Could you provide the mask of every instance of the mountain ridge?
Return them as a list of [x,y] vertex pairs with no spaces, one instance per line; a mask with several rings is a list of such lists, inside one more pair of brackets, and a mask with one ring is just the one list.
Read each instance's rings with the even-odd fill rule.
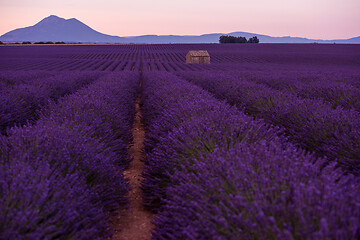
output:
[[248,38],[256,36],[260,39],[260,43],[349,43],[360,44],[360,36],[347,39],[324,40],[318,39],[311,39],[299,37],[283,36],[285,37],[274,37],[266,35],[246,32],[216,33],[197,35],[147,35],[124,37],[114,36],[101,33],[97,31],[75,18],[65,19],[55,15],[51,15],[32,26],[16,29],[8,32],[0,36],[0,41],[7,42],[16,42],[29,41],[33,42],[42,41],[54,41],[92,43],[218,43],[219,37],[222,35],[227,35],[240,36]]

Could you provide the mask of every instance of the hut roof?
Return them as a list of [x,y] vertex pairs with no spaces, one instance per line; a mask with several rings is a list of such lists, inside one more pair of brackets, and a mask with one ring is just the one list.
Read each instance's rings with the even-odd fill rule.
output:
[[187,53],[191,56],[198,57],[210,57],[209,53],[205,50],[191,50]]

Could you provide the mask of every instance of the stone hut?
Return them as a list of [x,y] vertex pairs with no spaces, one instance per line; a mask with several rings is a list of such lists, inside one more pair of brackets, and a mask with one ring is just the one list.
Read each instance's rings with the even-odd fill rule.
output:
[[187,53],[186,58],[186,63],[204,64],[210,64],[210,57],[209,53],[205,50],[191,50]]

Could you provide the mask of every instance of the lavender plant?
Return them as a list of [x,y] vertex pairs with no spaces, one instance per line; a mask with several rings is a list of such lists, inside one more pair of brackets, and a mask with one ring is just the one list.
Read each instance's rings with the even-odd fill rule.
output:
[[360,92],[359,85],[355,79],[360,75],[338,71],[336,72],[330,72],[292,71],[274,71],[269,74],[269,72],[255,71],[248,72],[246,71],[242,72],[240,71],[232,73],[232,75],[236,76],[263,84],[275,89],[291,93],[301,97],[301,98],[320,99],[331,104],[334,109],[339,106],[340,106],[346,109],[353,109],[360,110]]
[[244,109],[247,113],[263,119],[267,122],[280,127],[285,128],[287,134],[292,141],[307,150],[315,153],[319,156],[325,156],[331,161],[337,161],[343,168],[352,173],[359,174],[360,168],[359,162],[360,150],[360,120],[360,113],[354,110],[346,110],[339,108],[333,109],[331,105],[317,99],[302,99],[295,95],[282,91],[272,89],[263,85],[252,82],[246,79],[234,77],[225,73],[216,74],[212,72],[208,72],[203,74],[189,73],[183,74],[187,79],[214,93],[219,99],[225,99],[230,103]]
[[145,179],[142,184],[147,205],[158,211],[153,239],[314,239],[325,238],[332,239],[356,239],[360,231],[359,224],[359,194],[358,179],[351,175],[344,176],[342,170],[334,168],[334,164],[324,167],[324,160],[308,154],[286,141],[281,131],[259,121],[255,121],[238,110],[223,102],[217,101],[210,94],[170,74],[157,74],[145,73],[143,106],[146,111],[144,115],[151,138],[146,143],[149,147],[144,174]]
[[[44,111],[50,100],[54,101],[67,94],[75,92],[82,87],[94,81],[99,77],[99,73],[73,72],[69,72],[47,77],[42,79],[35,79],[22,84],[18,84],[15,86],[2,89],[0,93],[0,130],[3,135],[5,133],[7,128],[17,125],[25,125],[27,122],[32,123],[38,119],[40,111]],[[36,72],[32,74],[36,76]],[[23,73],[20,72],[21,77]],[[15,71],[14,74],[16,76]]]
[[[181,167],[171,176],[171,184],[167,190],[167,196],[164,206],[156,218],[156,228],[152,239],[355,239],[359,238],[360,228],[360,212],[358,206],[360,202],[360,191],[358,179],[351,176],[342,177],[331,165],[324,169],[321,166],[321,161],[290,146],[285,147],[274,141],[262,141],[256,144],[241,143],[228,150],[217,150],[213,153],[195,160],[189,158],[181,163]],[[189,164],[193,165],[189,171]]]
[[33,161],[30,165],[28,160],[11,158],[5,164],[1,158],[0,171],[0,223],[0,239],[90,239],[105,238],[109,236],[106,216],[96,203],[92,202],[92,194],[86,186],[84,179],[75,173],[61,173],[57,170],[51,168],[45,161]]
[[[17,238],[81,239],[98,238],[105,239],[111,236],[111,229],[109,225],[109,214],[127,206],[127,199],[128,185],[122,173],[130,159],[127,149],[127,144],[131,142],[130,130],[134,112],[135,100],[137,96],[138,74],[125,72],[117,75],[107,75],[85,88],[76,93],[59,100],[58,104],[52,103],[49,108],[34,125],[13,128],[8,131],[8,138],[1,136],[0,165],[2,169],[2,187],[0,198],[1,217],[4,227],[0,229],[0,235]],[[25,164],[24,177],[16,178],[16,175]]]
[[[146,125],[146,164],[142,186],[147,206],[158,212],[153,239],[359,239],[359,179],[351,175],[359,173],[359,116],[358,101],[360,54],[358,45],[308,44],[266,44],[243,46],[208,44],[152,44],[148,45],[57,46],[0,47],[0,129],[7,137],[0,135],[0,239],[110,239],[111,235],[108,219],[113,210],[126,207],[128,186],[122,174],[129,161],[127,146],[131,143],[130,129],[134,114],[134,102],[137,95],[139,71],[145,72],[142,106],[143,118]],[[188,50],[207,49],[211,56],[211,65],[185,64],[185,56]],[[218,99],[208,92],[167,72],[185,72],[181,75],[213,93]],[[348,171],[345,176],[341,170],[332,165],[336,160]],[[309,155],[298,147],[314,153]],[[227,102],[239,107],[230,107]]]
[[31,83],[35,82],[33,81],[40,82],[44,79],[48,78],[48,77],[56,75],[56,72],[46,71],[0,71],[0,91],[9,87],[13,87],[20,84]]
[[[146,178],[141,185],[146,199],[145,205],[153,207],[155,210],[160,206],[165,195],[165,191],[166,187],[169,183],[169,176],[182,160],[189,157],[199,157],[214,150],[219,147],[223,147],[228,148],[238,142],[255,142],[265,139],[269,140],[276,139],[283,139],[280,129],[274,129],[260,121],[254,121],[242,113],[223,102],[218,101],[208,93],[170,74],[153,74],[149,73],[145,75],[143,97],[143,114],[145,121],[149,126],[149,131],[145,145],[149,151],[147,154],[147,164],[142,175]],[[153,116],[146,113],[157,113],[162,116],[151,120]],[[168,105],[162,105],[163,102]],[[152,112],[149,108],[153,108]]]

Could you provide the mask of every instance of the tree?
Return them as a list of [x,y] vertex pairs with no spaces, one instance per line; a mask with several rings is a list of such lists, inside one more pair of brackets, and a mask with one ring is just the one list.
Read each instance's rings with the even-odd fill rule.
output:
[[238,36],[240,37],[231,36],[227,35],[221,35],[219,39],[219,43],[259,43],[259,40],[255,35],[252,39],[251,37],[248,41],[245,37]]
[[248,43],[259,43],[259,39],[255,36],[253,38],[249,38]]

